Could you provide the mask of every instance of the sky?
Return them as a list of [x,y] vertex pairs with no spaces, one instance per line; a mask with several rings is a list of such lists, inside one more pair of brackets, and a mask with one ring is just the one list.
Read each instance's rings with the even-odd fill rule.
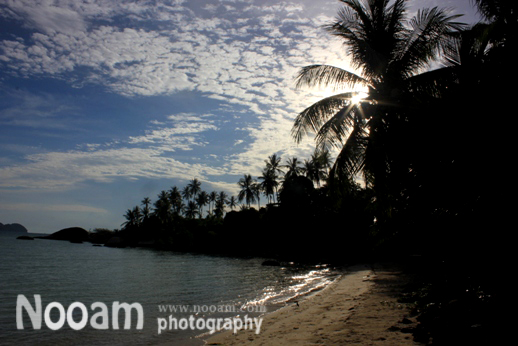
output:
[[[200,180],[204,191],[223,191],[237,196],[239,179],[245,175],[260,176],[266,158],[275,153],[281,156],[283,164],[289,158],[309,159],[314,147],[310,138],[297,145],[289,134],[296,115],[317,100],[329,94],[329,90],[295,89],[294,79],[301,66],[324,63],[351,69],[342,44],[323,30],[321,26],[332,21],[341,5],[336,0],[162,0],[0,0],[0,223],[21,223],[32,233],[50,233],[68,227],[117,229],[125,221],[123,214],[147,196],[154,202],[160,192],[175,186],[182,188],[193,178]],[[470,0],[409,0],[409,15],[413,16],[418,8],[439,6],[450,8],[454,13],[465,14],[461,21],[472,24],[478,18]]]

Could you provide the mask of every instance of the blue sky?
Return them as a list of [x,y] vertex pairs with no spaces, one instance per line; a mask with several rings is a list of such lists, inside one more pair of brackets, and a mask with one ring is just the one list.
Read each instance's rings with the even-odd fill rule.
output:
[[[282,1],[234,0],[148,0],[0,0],[0,223],[22,223],[31,232],[50,233],[66,227],[79,226],[88,229],[100,227],[119,228],[126,210],[138,204],[145,196],[155,200],[159,192],[174,186],[183,187],[193,178],[200,179],[204,191],[226,191],[230,196],[238,193],[237,181],[245,174],[259,175],[268,156],[276,153],[285,159],[295,156],[302,160],[307,159],[313,150],[311,139],[296,146],[289,134],[296,114],[330,92],[326,90],[295,90],[294,77],[301,67],[315,63],[325,63],[350,68],[341,43],[323,31],[321,25],[332,21],[341,4],[337,1],[315,0]],[[476,17],[470,0],[409,0],[409,13],[413,14],[417,8],[439,6],[452,8],[453,12],[466,14],[462,21],[474,22]]]

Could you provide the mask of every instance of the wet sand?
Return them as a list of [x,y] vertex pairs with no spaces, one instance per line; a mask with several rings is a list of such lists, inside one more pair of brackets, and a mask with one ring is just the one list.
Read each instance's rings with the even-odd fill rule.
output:
[[265,316],[259,335],[251,330],[243,330],[234,334],[230,331],[217,334],[205,340],[207,345],[304,345],[325,344],[348,345],[352,344],[365,345],[417,345],[410,334],[402,332],[413,321],[408,315],[408,308],[396,300],[405,279],[399,271],[389,266],[376,265],[372,266],[357,266],[350,269],[350,273],[338,279],[323,290],[301,301],[293,302],[279,310]]

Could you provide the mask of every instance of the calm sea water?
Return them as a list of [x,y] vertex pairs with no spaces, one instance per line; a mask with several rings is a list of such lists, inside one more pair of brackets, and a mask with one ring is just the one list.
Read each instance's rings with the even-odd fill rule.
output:
[[[179,318],[191,316],[195,305],[206,310],[196,317],[229,317],[260,314],[251,312],[252,306],[256,306],[256,311],[266,310],[270,312],[293,300],[328,284],[339,276],[339,272],[325,266],[302,267],[298,266],[278,267],[261,266],[261,258],[243,259],[132,248],[119,249],[93,246],[89,243],[79,244],[62,241],[37,239],[33,240],[16,240],[17,234],[0,234],[0,345],[153,345],[157,344],[202,345],[203,341],[198,336],[204,331],[196,330],[167,330],[158,335],[158,318],[167,318],[171,315]],[[88,308],[89,318],[99,310],[92,311],[89,306],[95,302],[104,302],[110,311],[110,330],[96,330],[88,324],[83,330],[73,330],[66,325],[57,331],[50,330],[43,321],[41,330],[34,330],[27,313],[23,310],[24,330],[18,330],[16,324],[16,301],[19,294],[24,295],[34,307],[34,294],[40,294],[42,302],[42,311],[50,302],[58,302],[66,309],[72,302],[81,302]],[[114,301],[142,304],[144,312],[144,327],[141,331],[135,328],[137,314],[133,316],[131,330],[122,330],[124,322],[120,317],[121,330],[111,329],[111,306]],[[160,310],[160,306],[186,306],[189,310],[183,314]],[[216,308],[220,309],[235,306],[236,312],[210,312]],[[57,309],[52,309],[51,320],[58,321]],[[82,316],[79,309],[73,309],[78,322]]]

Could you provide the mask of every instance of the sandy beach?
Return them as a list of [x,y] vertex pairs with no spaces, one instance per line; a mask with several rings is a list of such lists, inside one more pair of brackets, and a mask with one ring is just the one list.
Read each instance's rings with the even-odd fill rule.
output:
[[235,334],[228,332],[219,333],[205,340],[207,345],[311,345],[315,344],[408,345],[416,345],[411,334],[403,332],[412,320],[408,315],[408,309],[397,301],[397,296],[405,279],[399,271],[388,266],[377,265],[375,266],[356,266],[349,269],[349,273],[338,279],[323,290],[301,301],[292,303],[264,317],[260,333],[256,334],[252,330],[241,331]]

